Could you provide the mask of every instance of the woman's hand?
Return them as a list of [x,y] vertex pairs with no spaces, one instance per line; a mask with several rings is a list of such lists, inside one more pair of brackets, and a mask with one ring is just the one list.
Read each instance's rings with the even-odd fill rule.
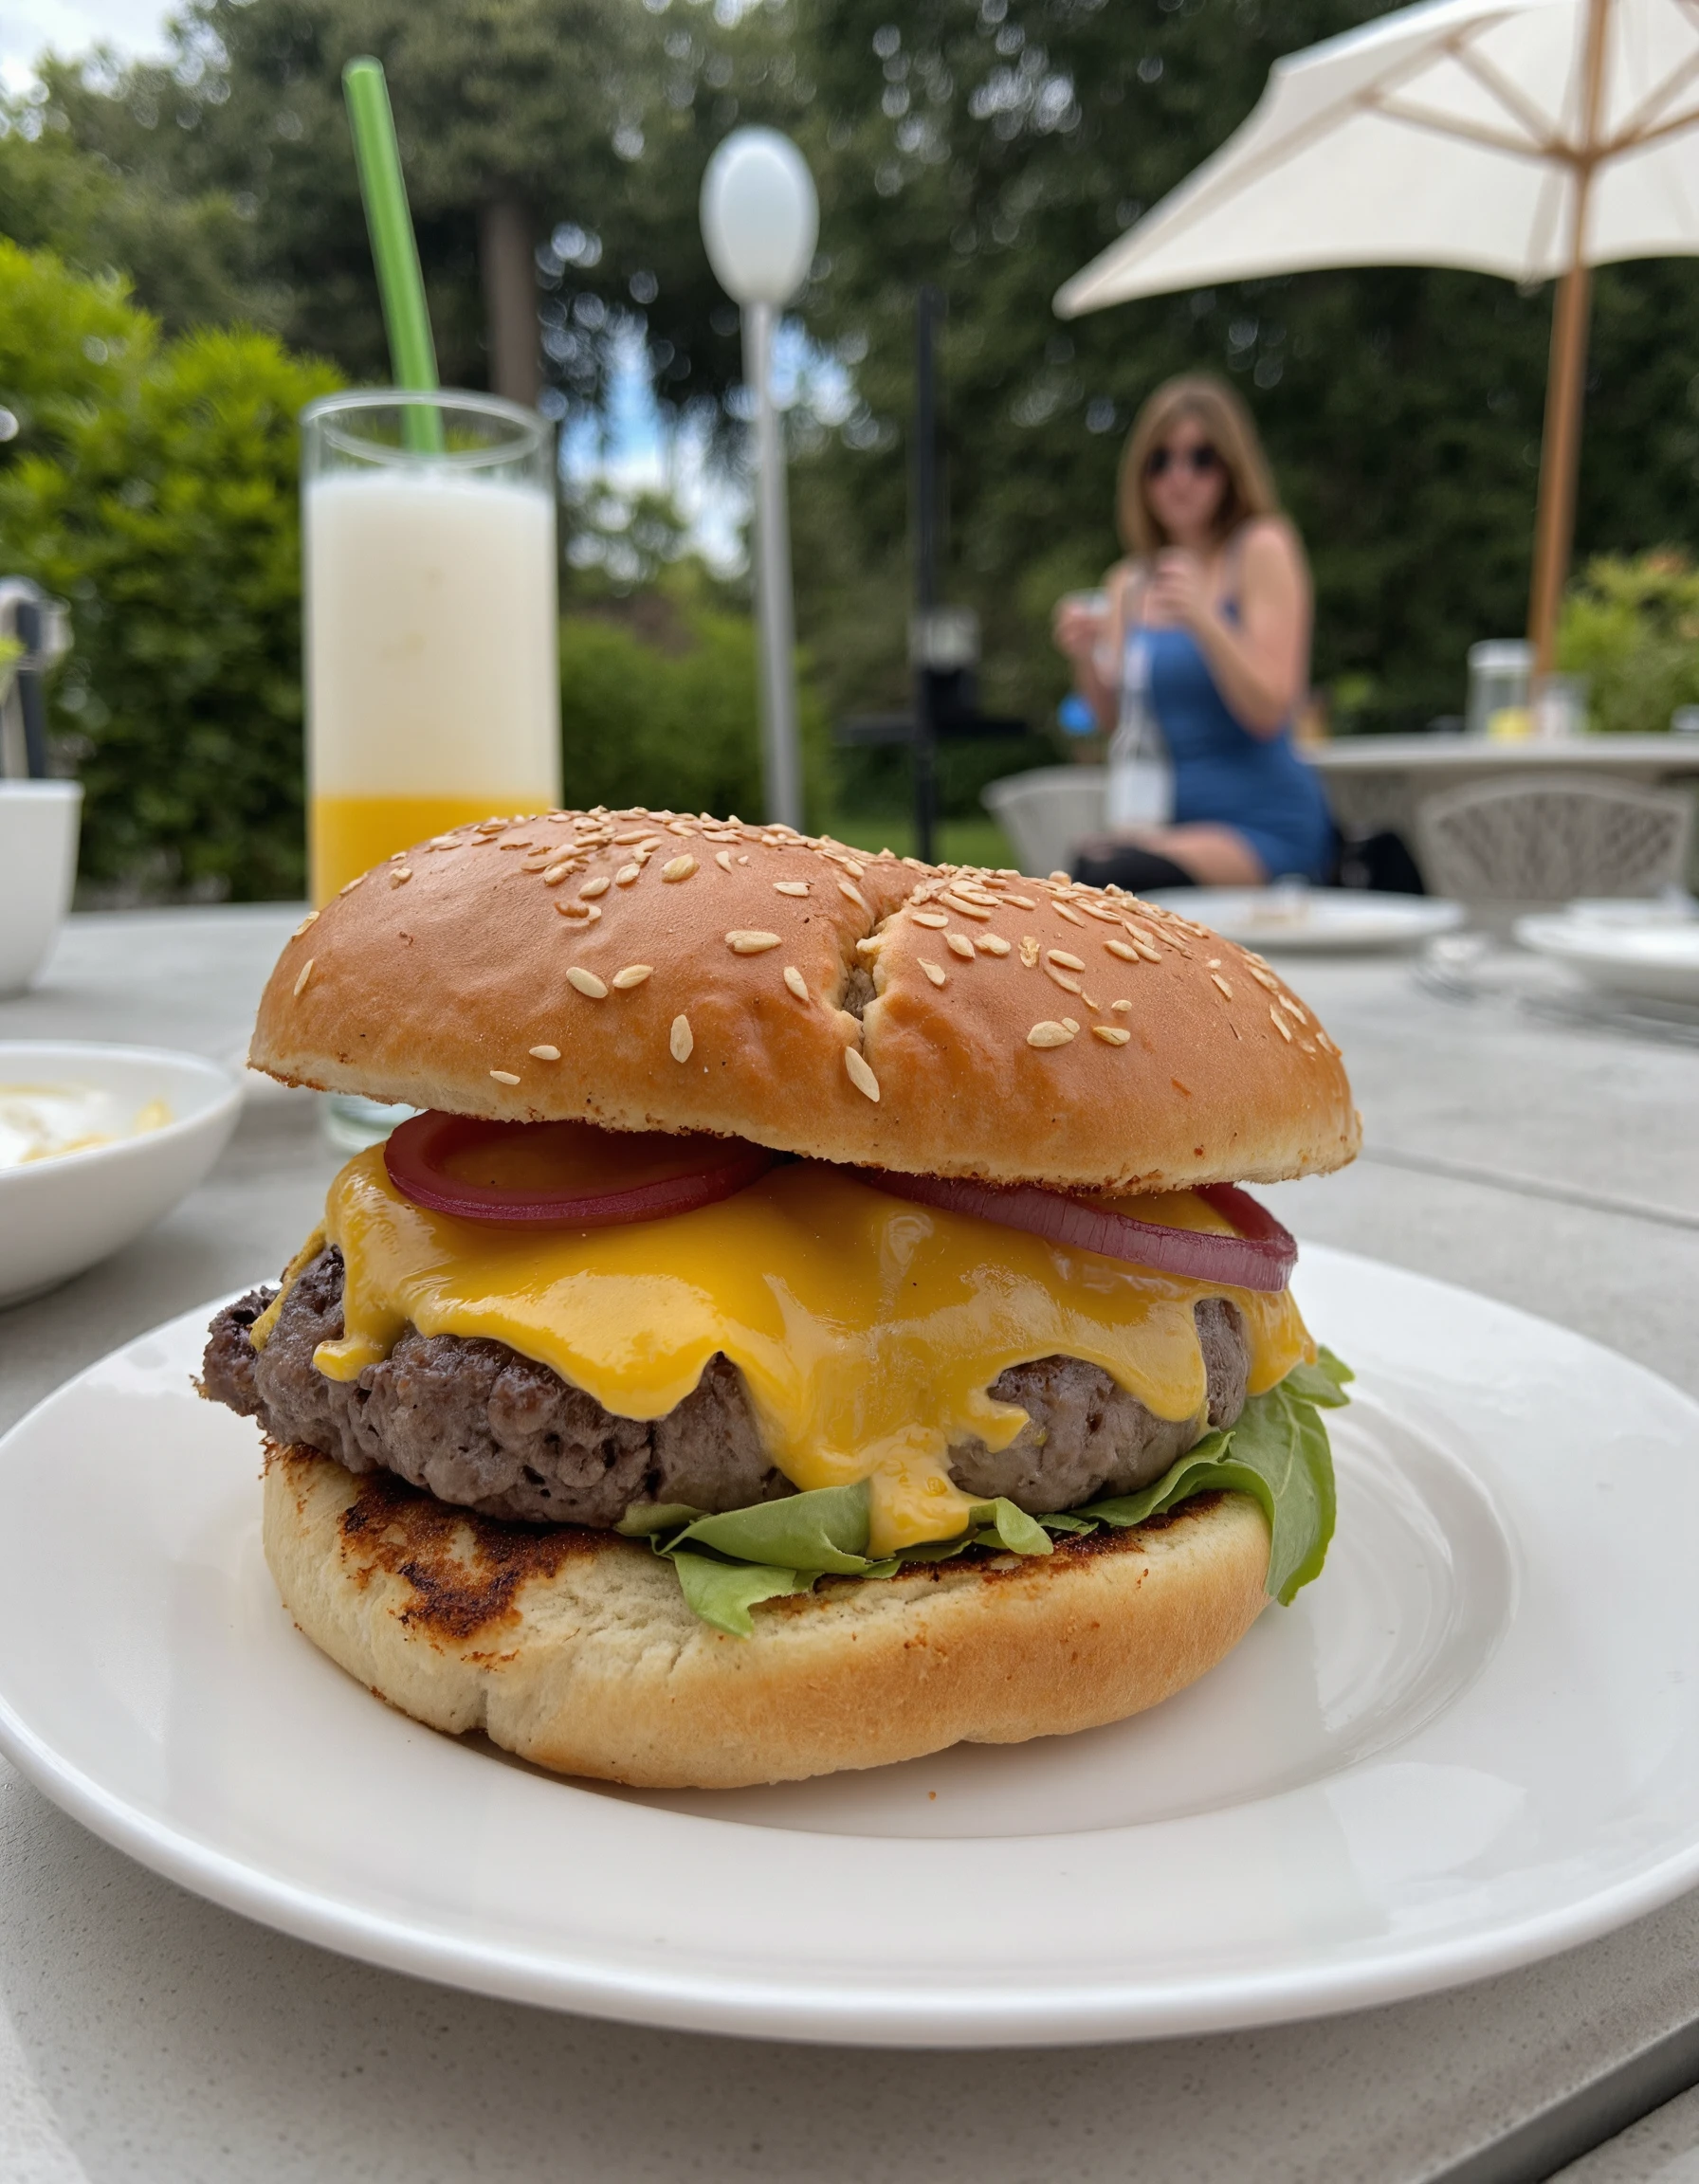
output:
[[1052,637],[1059,650],[1076,664],[1091,662],[1107,616],[1073,595],[1059,601],[1052,617]]
[[1146,608],[1152,621],[1197,631],[1212,615],[1213,608],[1208,573],[1202,557],[1190,550],[1170,547],[1158,555],[1146,593]]

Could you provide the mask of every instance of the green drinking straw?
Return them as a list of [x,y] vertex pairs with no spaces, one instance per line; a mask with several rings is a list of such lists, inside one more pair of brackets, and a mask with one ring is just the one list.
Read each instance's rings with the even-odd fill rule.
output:
[[[343,70],[343,85],[396,388],[434,392],[439,380],[415,236],[411,218],[387,83],[381,63],[369,55],[350,61]],[[440,452],[444,446],[442,417],[435,408],[404,406],[402,419],[404,443],[415,451]]]

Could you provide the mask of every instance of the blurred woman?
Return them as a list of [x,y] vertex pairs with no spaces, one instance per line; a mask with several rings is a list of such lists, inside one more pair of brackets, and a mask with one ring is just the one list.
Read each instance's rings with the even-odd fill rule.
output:
[[1055,612],[1054,639],[1074,664],[1077,685],[1111,735],[1124,719],[1124,700],[1148,706],[1172,763],[1172,816],[1115,829],[1080,845],[1076,875],[1143,894],[1164,886],[1260,884],[1287,875],[1324,880],[1334,858],[1334,833],[1321,783],[1293,749],[1289,724],[1307,685],[1312,595],[1301,541],[1283,514],[1249,411],[1227,383],[1201,374],[1169,380],[1145,402],[1129,437],[1120,468],[1117,519],[1127,555],[1105,578],[1106,610],[1066,599]]

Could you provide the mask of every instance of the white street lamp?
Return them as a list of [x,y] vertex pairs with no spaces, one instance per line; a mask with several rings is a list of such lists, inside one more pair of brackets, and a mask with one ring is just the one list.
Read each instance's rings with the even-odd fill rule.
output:
[[754,397],[757,462],[756,590],[767,818],[800,828],[803,810],[794,655],[794,617],[782,440],[771,390],[771,344],[778,312],[800,285],[813,260],[818,230],[818,200],[808,166],[791,139],[766,127],[738,129],[719,145],[704,173],[699,208],[703,239],[714,273],[742,312],[745,379]]

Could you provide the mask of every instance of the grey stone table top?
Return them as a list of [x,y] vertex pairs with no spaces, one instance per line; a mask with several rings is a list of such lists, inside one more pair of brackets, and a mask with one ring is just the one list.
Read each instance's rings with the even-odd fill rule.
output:
[[[96,1841],[0,1764],[0,2176],[9,2184],[265,2184],[417,2179],[1147,2179],[1156,2184],[1231,2176],[1340,2184],[1543,2176],[1699,2079],[1699,1895],[1543,1966],[1410,2004],[1252,2033],[1087,2049],[895,2055],[637,2030],[484,2000],[340,1959],[193,1899]],[[1396,959],[1291,964],[1289,970],[1346,1052],[1367,1121],[1368,1153],[1346,1174],[1268,1194],[1299,1235],[1354,1248],[1492,1294],[1622,1349],[1699,1394],[1699,1053],[1618,1042],[1428,995]],[[230,1150],[207,1184],[130,1249],[54,1294],[0,1316],[0,1429],[64,1378],[147,1326],[282,1265],[312,1223],[333,1165],[305,1096],[256,1090]],[[92,916],[73,919],[38,992],[0,1006],[0,1037],[93,1037],[174,1045],[232,1060],[291,913],[270,908]],[[1699,2144],[1679,2104],[1638,2129],[1652,2163]],[[1689,2175],[1635,2162],[1632,2131],[1577,2175]]]

